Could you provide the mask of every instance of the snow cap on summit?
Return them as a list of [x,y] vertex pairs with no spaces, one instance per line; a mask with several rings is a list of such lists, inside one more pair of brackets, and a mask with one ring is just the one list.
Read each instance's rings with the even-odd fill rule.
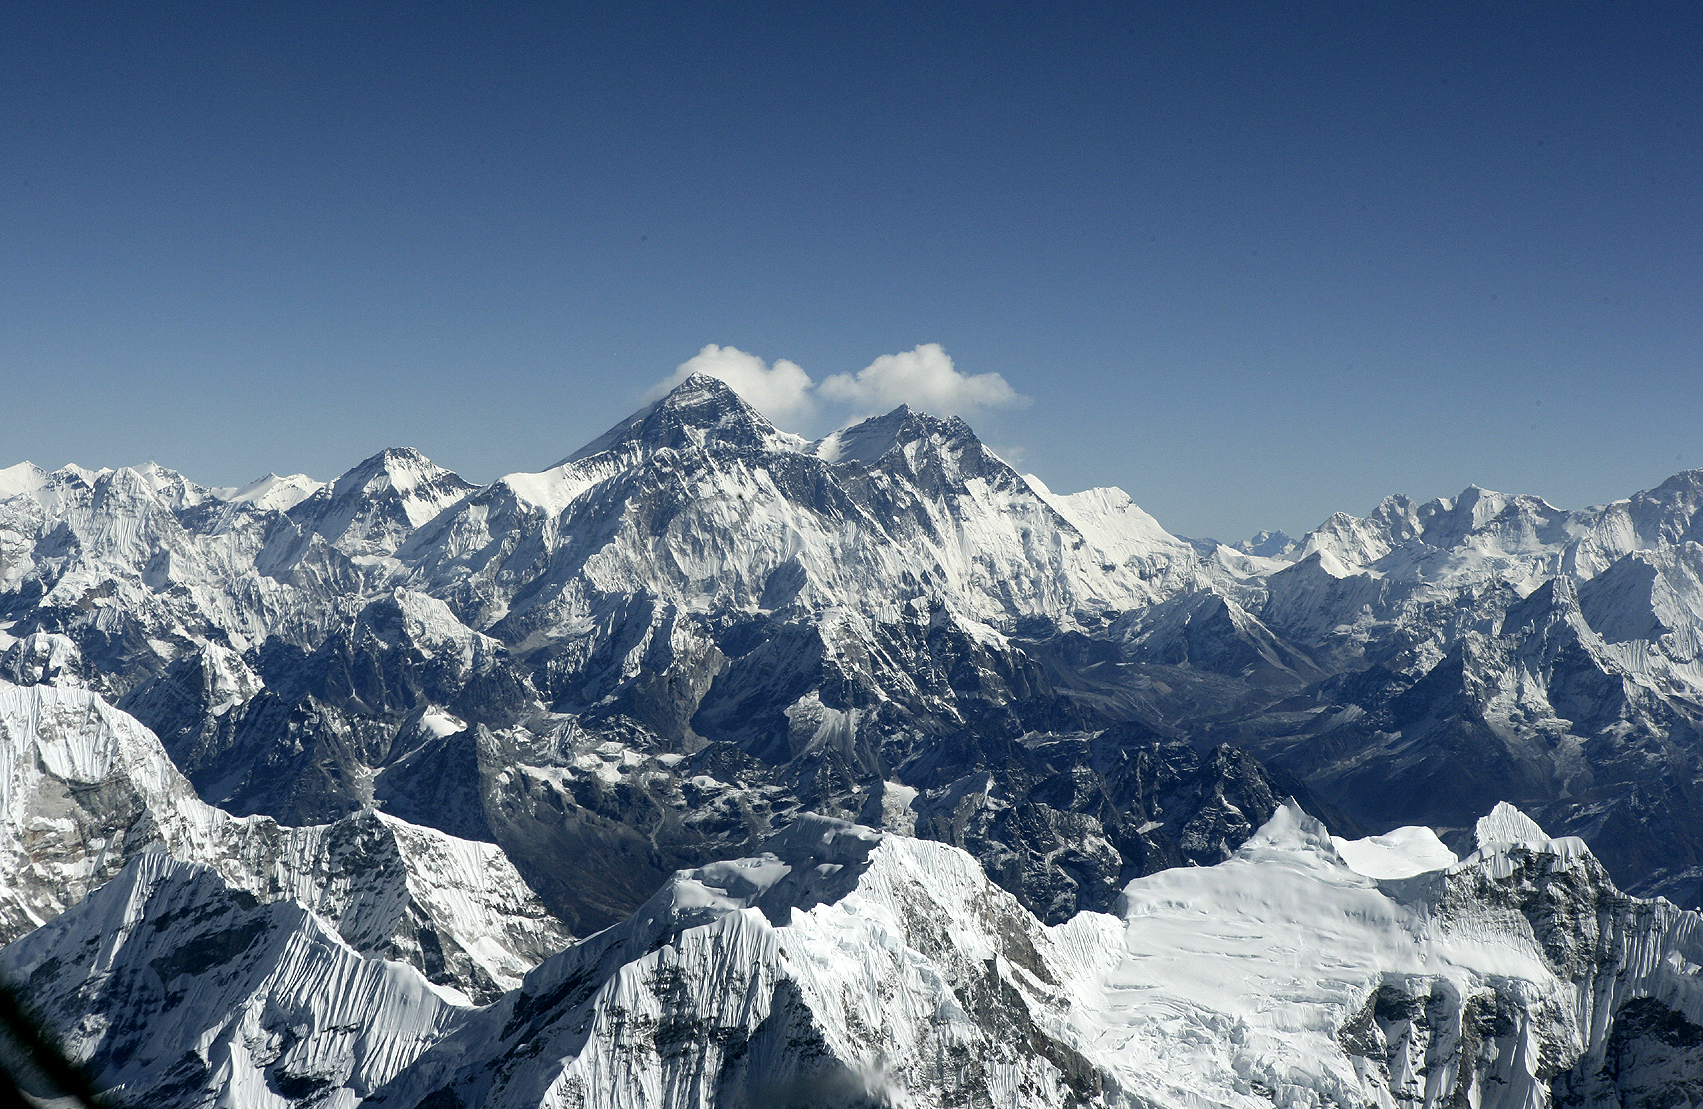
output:
[[269,473],[239,488],[214,491],[221,499],[234,504],[250,504],[259,508],[286,511],[325,487],[325,483],[316,481],[304,474],[280,475]]
[[404,492],[420,482],[422,478],[429,480],[451,472],[433,463],[414,447],[391,447],[365,459],[334,480],[332,487],[332,496],[343,497],[353,489],[375,489],[387,486]]
[[1377,879],[1401,879],[1450,867],[1459,862],[1458,856],[1443,843],[1431,828],[1419,826],[1403,826],[1384,834],[1355,840],[1333,837],[1338,854],[1351,869],[1360,874]]
[[1238,851],[1238,854],[1251,855],[1263,849],[1277,848],[1290,849],[1313,849],[1333,860],[1336,856],[1336,849],[1328,830],[1322,822],[1305,811],[1294,797],[1290,796]]
[[408,533],[477,488],[452,471],[436,465],[414,448],[388,448],[368,458],[291,507],[289,516],[335,544],[348,534],[351,540],[378,545],[367,553],[392,553]]
[[970,428],[956,417],[945,419],[917,411],[907,404],[902,404],[884,415],[875,416],[835,432],[812,444],[807,450],[830,463],[858,462],[867,466],[872,465],[894,449],[931,436],[943,437],[974,436]]
[[652,389],[652,397],[670,394],[695,376],[711,377],[728,385],[748,403],[769,418],[790,425],[800,425],[810,420],[815,412],[811,378],[800,366],[786,359],[778,359],[770,366],[761,358],[732,347],[709,344],[677,368],[673,374]]
[[30,462],[26,461],[0,470],[0,499],[32,493],[46,485],[50,479],[49,473]]
[[882,355],[856,373],[834,373],[817,385],[799,364],[781,358],[768,365],[762,358],[730,346],[708,345],[650,390],[651,398],[661,397],[699,374],[724,382],[766,417],[788,427],[802,427],[816,418],[821,402],[841,405],[862,416],[905,405],[944,416],[968,414],[987,409],[1026,407],[1032,399],[1016,392],[1000,373],[964,374],[939,343],[924,343],[908,351]]
[[766,449],[799,449],[804,440],[781,431],[724,380],[696,371],[677,383],[668,393],[625,419],[556,465],[564,465],[607,452],[631,452],[643,455],[665,448],[679,449],[708,439]]

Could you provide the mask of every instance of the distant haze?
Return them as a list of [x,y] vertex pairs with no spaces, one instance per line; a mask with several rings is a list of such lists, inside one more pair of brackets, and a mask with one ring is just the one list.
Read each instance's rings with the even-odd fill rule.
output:
[[1575,507],[1619,497],[1703,462],[1703,8],[1695,5],[1014,5],[571,5],[190,7],[96,3],[9,10],[0,31],[0,378],[0,463],[127,465],[152,458],[206,484],[237,485],[270,470],[330,477],[387,445],[411,445],[475,482],[551,464],[642,404],[688,363],[713,364],[784,427],[811,435],[900,402],[964,415],[993,448],[1060,491],[1117,484],[1175,533],[1236,539],[1266,527],[1298,534],[1339,509],[1363,514],[1385,494],[1452,495],[1471,482]]

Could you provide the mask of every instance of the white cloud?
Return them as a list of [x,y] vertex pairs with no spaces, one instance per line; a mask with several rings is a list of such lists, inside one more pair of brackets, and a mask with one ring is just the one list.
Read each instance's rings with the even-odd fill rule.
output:
[[863,414],[885,412],[903,403],[935,415],[967,415],[979,410],[1027,406],[1032,398],[1016,393],[999,373],[962,374],[939,344],[929,342],[910,351],[881,356],[857,374],[843,373],[830,376],[817,385],[797,363],[779,358],[771,366],[761,358],[729,346],[708,345],[650,390],[650,400],[661,396],[698,371],[725,382],[754,407],[785,430],[803,430],[817,415],[819,402],[848,406]]
[[785,430],[805,423],[814,415],[815,404],[811,394],[812,380],[800,366],[788,360],[778,358],[771,367],[760,358],[732,347],[710,344],[677,368],[673,375],[653,388],[652,397],[659,396],[675,387],[693,373],[703,373],[723,381],[760,412]]
[[951,358],[938,343],[928,343],[907,352],[882,356],[856,374],[835,374],[825,379],[816,390],[821,397],[861,407],[864,411],[886,411],[904,403],[936,415],[964,414],[978,409],[1020,407],[1029,404],[1031,399],[1015,392],[999,373],[965,375],[956,370]]

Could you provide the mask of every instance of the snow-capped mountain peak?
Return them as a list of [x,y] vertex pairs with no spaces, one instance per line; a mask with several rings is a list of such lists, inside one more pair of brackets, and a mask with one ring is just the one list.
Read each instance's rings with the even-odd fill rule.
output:
[[435,464],[414,448],[389,448],[370,457],[292,506],[287,515],[305,531],[353,555],[390,555],[416,529],[478,488],[454,473]]
[[213,491],[222,499],[233,504],[246,504],[262,509],[285,512],[322,489],[326,484],[299,473],[281,476],[271,472],[243,486]]
[[1281,530],[1267,530],[1263,529],[1249,538],[1233,545],[1232,549],[1248,555],[1265,558],[1288,560],[1292,558],[1300,544]]
[[26,461],[0,469],[0,500],[33,493],[47,484],[51,479],[51,474],[30,462]]
[[1537,822],[1508,802],[1499,802],[1490,813],[1478,820],[1475,826],[1475,838],[1480,851],[1492,851],[1506,845],[1523,844],[1546,844],[1550,842],[1548,835]]
[[442,502],[448,490],[467,491],[475,488],[448,470],[433,463],[415,448],[387,448],[363,461],[333,481],[330,490],[331,500],[337,504],[359,496],[372,497],[393,490],[406,503],[421,505]]
[[832,464],[857,463],[871,467],[893,451],[920,440],[931,438],[943,439],[967,436],[973,439],[974,435],[963,421],[955,417],[944,419],[916,411],[905,403],[885,414],[872,417],[837,431],[809,445],[808,452]]
[[781,431],[725,383],[704,373],[693,373],[662,397],[634,413],[562,461],[557,467],[607,453],[629,456],[643,456],[665,448],[680,449],[704,445],[706,441],[763,451],[801,449],[806,443],[801,437]]
[[[64,958],[46,996],[64,1021],[126,1022],[123,1096],[168,1106],[227,1097],[235,1109],[349,1107],[361,1089],[390,1083],[389,1105],[752,1107],[796,1103],[1209,1107],[1353,1105],[1527,1109],[1663,1068],[1648,1060],[1703,1033],[1703,925],[1670,903],[1623,896],[1607,878],[1690,905],[1703,876],[1695,769],[1703,719],[1703,474],[1576,513],[1476,487],[1422,504],[1401,495],[1262,554],[1171,536],[1118,488],[1059,494],[1010,468],[962,422],[899,408],[809,443],[779,431],[717,379],[695,376],[555,468],[475,488],[409,449],[382,451],[329,484],[269,476],[238,490],[205,489],[162,467],[0,471],[0,677],[0,772],[0,927],[69,953],[104,925],[210,905],[230,927],[134,932],[127,960],[150,990],[156,960],[187,984],[202,937],[267,933],[302,942],[249,951],[208,977],[152,1009],[80,992],[102,969]],[[353,1084],[350,1031],[400,1019],[391,1007],[283,1018],[271,999],[328,994],[269,950],[333,967],[406,960],[457,1013]],[[128,869],[135,896],[82,919],[72,901]],[[129,1035],[166,1008],[184,1017],[178,1039]],[[217,874],[154,865],[144,855],[154,839]],[[420,986],[370,964],[358,973],[399,998]],[[274,1065],[315,1037],[314,1070]],[[1703,1074],[1681,1063],[1686,1097],[1703,1105]],[[591,935],[527,975],[574,932]]]

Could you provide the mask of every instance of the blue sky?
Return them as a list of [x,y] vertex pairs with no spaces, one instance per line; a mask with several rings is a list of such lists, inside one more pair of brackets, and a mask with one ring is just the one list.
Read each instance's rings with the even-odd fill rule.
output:
[[947,390],[990,443],[1061,490],[1117,483],[1177,533],[1237,538],[1264,526],[1299,532],[1336,510],[1364,512],[1387,492],[1449,496],[1471,482],[1576,506],[1621,496],[1703,459],[1703,7],[1677,4],[775,5],[375,5],[8,4],[0,20],[0,380],[9,402],[0,463],[119,465],[152,458],[212,485],[298,470],[327,478],[386,445],[412,445],[475,481],[552,463],[620,418],[709,343],[794,367],[811,383],[792,430],[819,433],[891,394],[854,375],[902,352],[965,377],[998,374],[1011,395]]

